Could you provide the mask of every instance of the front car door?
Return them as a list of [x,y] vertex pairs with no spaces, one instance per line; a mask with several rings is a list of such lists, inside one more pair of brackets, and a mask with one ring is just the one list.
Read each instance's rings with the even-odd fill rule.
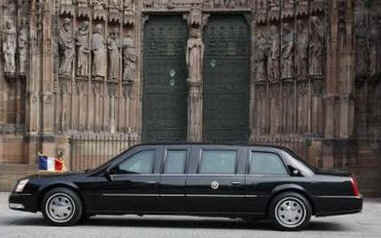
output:
[[158,187],[160,176],[158,172],[160,165],[159,157],[161,152],[160,150],[160,146],[141,146],[122,156],[126,156],[117,164],[112,166],[110,173],[110,180],[97,185],[98,193],[101,193],[101,199],[95,203],[97,203],[97,209],[105,211],[120,212],[145,212],[155,211],[158,207],[158,195],[159,197]]
[[194,145],[192,148],[192,162],[190,165],[189,172],[186,184],[186,199],[188,211],[190,213],[203,214],[201,213],[214,214],[228,214],[244,212],[246,209],[244,201],[245,200],[244,177],[244,167],[241,161],[243,149],[237,146],[216,146],[206,145],[202,146]]

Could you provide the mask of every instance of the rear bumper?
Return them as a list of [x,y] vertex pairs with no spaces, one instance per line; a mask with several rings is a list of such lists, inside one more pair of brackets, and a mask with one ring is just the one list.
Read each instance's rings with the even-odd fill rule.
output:
[[363,207],[363,200],[362,196],[320,196],[316,197],[315,208],[316,216],[326,216],[341,215],[357,213],[361,212]]
[[24,193],[16,193],[14,192],[10,194],[9,199],[9,208],[13,210],[23,211],[30,212],[37,212],[38,209],[37,209],[34,197],[32,194]]

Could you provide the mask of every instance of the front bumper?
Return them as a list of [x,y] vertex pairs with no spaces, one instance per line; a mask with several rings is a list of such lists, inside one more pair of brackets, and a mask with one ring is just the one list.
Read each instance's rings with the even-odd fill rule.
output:
[[33,195],[32,194],[24,193],[20,193],[12,192],[9,197],[9,208],[13,210],[23,211],[32,212],[37,212],[37,208],[35,205],[35,200]]
[[363,197],[361,196],[321,196],[316,198],[316,216],[322,216],[341,215],[357,213],[361,212],[363,207]]

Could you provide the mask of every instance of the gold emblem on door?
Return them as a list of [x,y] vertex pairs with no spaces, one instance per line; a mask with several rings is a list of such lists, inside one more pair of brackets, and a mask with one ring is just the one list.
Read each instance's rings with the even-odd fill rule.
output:
[[219,187],[219,183],[217,181],[213,181],[211,184],[211,188],[214,190],[217,190]]

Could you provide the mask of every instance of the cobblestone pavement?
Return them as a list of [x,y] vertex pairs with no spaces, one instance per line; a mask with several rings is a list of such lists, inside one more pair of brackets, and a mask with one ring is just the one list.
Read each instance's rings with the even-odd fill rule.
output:
[[318,218],[313,218],[310,225],[305,231],[299,232],[282,232],[274,230],[269,222],[259,222],[256,224],[249,224],[239,220],[212,218],[161,216],[146,216],[142,217],[134,216],[97,216],[91,219],[86,223],[82,225],[71,227],[55,227],[46,225],[42,217],[41,213],[34,214],[15,211],[8,209],[8,193],[0,193],[0,238],[35,238],[52,238],[65,237],[94,238],[99,237],[103,238],[118,237],[125,238],[140,237],[138,238],[151,237],[157,238],[164,237],[174,237],[178,238],[195,237],[204,237],[213,238],[226,237],[253,238],[257,237],[276,238],[291,237],[296,238],[300,237],[315,238],[333,238],[337,237],[344,238],[381,238],[381,199],[367,199],[365,203],[363,212],[360,214],[332,217]]

